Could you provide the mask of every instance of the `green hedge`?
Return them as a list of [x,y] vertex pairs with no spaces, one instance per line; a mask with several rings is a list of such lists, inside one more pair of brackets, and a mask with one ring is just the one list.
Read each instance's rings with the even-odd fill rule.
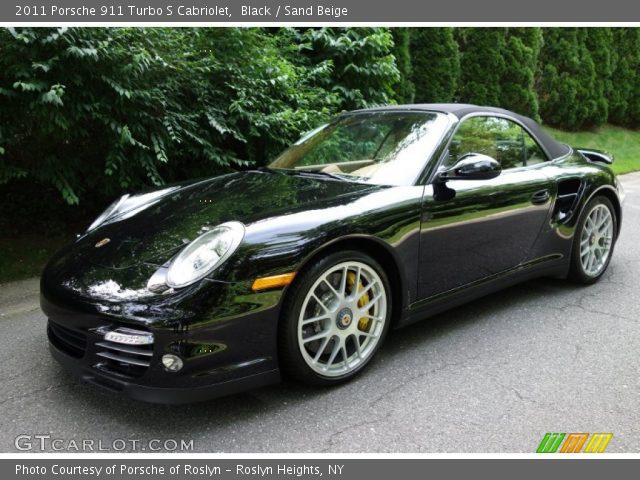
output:
[[[590,129],[609,122],[633,128],[640,125],[640,29],[634,28],[502,28],[116,28],[0,29],[0,199],[4,202],[23,202],[43,211],[64,211],[53,200],[56,196],[69,205],[83,204],[89,212],[120,193],[182,179],[208,175],[244,165],[262,165],[305,130],[343,110],[397,102],[470,102],[507,107],[564,130]],[[14,228],[14,220],[5,215],[0,228]],[[21,218],[30,212],[15,207]]]
[[412,72],[411,79],[415,87],[415,102],[422,103],[447,102],[453,99],[458,87],[460,72],[460,63],[458,45],[454,37],[454,28],[426,28],[424,29],[411,29],[410,51],[412,64]]
[[81,198],[98,195],[106,197],[145,185],[214,173],[228,167],[264,163],[300,134],[338,111],[393,101],[393,86],[400,78],[392,55],[393,39],[386,29],[211,29],[129,28],[107,29],[78,28],[74,29],[15,29],[0,30],[0,185],[26,178],[43,185],[55,187],[69,204],[77,204]]
[[608,123],[635,128],[640,125],[640,82],[636,81],[640,73],[640,28],[583,28],[494,27],[488,28],[413,28],[410,52],[413,65],[412,80],[416,87],[416,101],[457,101],[499,106],[516,111],[561,129],[570,130],[590,129]]

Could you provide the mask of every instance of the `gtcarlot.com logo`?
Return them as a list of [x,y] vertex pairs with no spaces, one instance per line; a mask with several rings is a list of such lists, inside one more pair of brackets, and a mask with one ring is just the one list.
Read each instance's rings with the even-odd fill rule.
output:
[[546,433],[535,452],[540,453],[603,453],[613,436],[613,433],[568,433]]
[[72,439],[54,438],[48,434],[22,434],[15,438],[14,445],[17,450],[22,451],[101,452],[177,452],[194,451],[194,440],[158,439],[151,439],[147,440],[118,438],[107,441],[91,439]]

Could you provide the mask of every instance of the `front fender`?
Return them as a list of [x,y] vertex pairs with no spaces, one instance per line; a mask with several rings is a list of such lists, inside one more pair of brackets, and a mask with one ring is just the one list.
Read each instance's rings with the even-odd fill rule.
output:
[[374,192],[343,205],[331,205],[320,209],[308,210],[264,220],[247,225],[245,238],[242,246],[232,260],[215,274],[215,279],[249,284],[256,278],[299,271],[313,258],[325,249],[335,247],[341,242],[370,242],[382,248],[394,259],[403,280],[410,295],[415,293],[417,277],[421,204],[424,187],[420,186],[394,187]]

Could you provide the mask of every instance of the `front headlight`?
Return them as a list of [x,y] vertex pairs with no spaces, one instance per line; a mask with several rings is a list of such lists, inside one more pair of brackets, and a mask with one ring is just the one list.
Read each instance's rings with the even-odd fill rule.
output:
[[239,222],[229,222],[220,225],[198,237],[186,246],[173,260],[167,269],[166,282],[168,286],[176,288],[187,286],[203,278],[224,262],[237,248],[244,237],[245,231],[244,225]]
[[109,218],[119,209],[123,202],[124,202],[129,198],[129,194],[125,194],[110,205],[100,214],[88,228],[87,231],[88,232],[96,228]]

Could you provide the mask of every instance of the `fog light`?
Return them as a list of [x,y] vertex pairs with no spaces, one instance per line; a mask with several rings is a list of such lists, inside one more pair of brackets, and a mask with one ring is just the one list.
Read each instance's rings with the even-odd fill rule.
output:
[[176,372],[182,369],[183,365],[183,362],[181,358],[175,355],[171,354],[167,354],[162,357],[162,363],[166,370],[172,372]]

